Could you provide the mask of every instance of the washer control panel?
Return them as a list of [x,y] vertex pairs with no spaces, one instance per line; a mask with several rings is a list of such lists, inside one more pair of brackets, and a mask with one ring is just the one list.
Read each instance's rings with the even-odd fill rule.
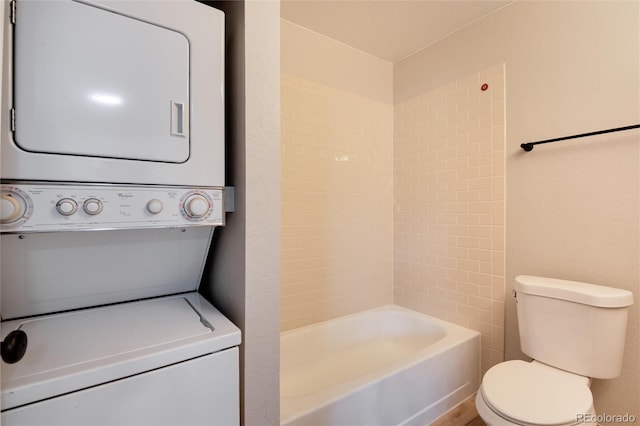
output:
[[147,228],[201,226],[224,226],[224,192],[222,188],[198,188],[121,185],[89,185],[34,183],[1,183],[0,188],[0,232],[42,232],[49,231]]

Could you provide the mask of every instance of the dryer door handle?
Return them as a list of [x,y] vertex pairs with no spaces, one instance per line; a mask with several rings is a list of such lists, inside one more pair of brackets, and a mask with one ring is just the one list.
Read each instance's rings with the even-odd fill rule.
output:
[[184,137],[185,135],[184,129],[185,125],[185,119],[184,102],[179,102],[171,101],[171,135]]

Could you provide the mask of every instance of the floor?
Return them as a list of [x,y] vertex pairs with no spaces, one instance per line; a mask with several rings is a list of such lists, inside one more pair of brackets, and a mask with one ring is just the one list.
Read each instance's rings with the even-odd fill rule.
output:
[[475,393],[473,395],[441,417],[429,425],[432,426],[486,426],[480,417],[479,417],[475,407]]

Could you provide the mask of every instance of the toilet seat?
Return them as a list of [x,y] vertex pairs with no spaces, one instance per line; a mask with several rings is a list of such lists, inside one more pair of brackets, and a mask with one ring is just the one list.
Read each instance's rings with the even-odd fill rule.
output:
[[577,415],[583,413],[589,413],[593,405],[593,398],[589,388],[589,379],[585,377],[554,368],[536,361],[530,362],[516,360],[501,363],[493,367],[484,375],[480,391],[483,399],[489,408],[501,417],[514,423],[527,426],[556,425],[573,425],[579,423]]

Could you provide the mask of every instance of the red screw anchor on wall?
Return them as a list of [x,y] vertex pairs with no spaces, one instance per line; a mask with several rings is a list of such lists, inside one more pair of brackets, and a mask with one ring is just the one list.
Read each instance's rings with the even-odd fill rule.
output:
[[489,87],[488,84],[484,83],[483,85],[482,83],[481,89],[482,91],[486,91],[488,88]]

